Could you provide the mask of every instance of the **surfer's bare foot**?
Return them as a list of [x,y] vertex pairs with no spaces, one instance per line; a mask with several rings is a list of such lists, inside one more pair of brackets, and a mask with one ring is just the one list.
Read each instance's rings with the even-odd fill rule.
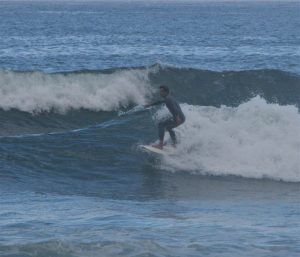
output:
[[155,144],[151,146],[157,148],[161,150],[163,149],[163,145],[161,144]]

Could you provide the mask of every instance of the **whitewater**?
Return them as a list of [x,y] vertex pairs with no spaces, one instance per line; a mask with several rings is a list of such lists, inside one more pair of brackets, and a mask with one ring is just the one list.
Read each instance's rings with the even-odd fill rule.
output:
[[300,116],[298,110],[295,106],[280,106],[277,104],[267,104],[265,100],[255,97],[248,102],[242,104],[236,108],[223,106],[219,108],[184,105],[183,107],[188,121],[178,131],[181,135],[180,139],[182,143],[179,145],[175,156],[167,158],[164,168],[172,170],[186,170],[197,174],[224,175],[234,175],[252,178],[266,178],[294,182],[299,182],[300,176],[300,138],[298,134],[300,126]]

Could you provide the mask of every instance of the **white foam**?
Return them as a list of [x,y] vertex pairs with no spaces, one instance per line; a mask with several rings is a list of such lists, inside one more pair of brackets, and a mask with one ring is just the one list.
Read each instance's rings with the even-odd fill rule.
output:
[[[166,156],[162,164],[163,168],[173,171],[187,171],[200,174],[223,175],[234,175],[252,178],[271,178],[277,180],[296,182],[300,182],[300,115],[296,106],[281,106],[277,104],[269,104],[263,99],[259,97],[255,97],[248,102],[242,104],[236,108],[222,106],[222,108],[194,106],[185,104],[181,105],[186,116],[186,123],[176,129],[181,142],[178,147],[176,156]],[[159,116],[166,111],[159,110],[157,115]]]
[[55,110],[60,112],[64,112],[71,109],[78,109],[83,108],[98,111],[108,111],[117,110],[121,107],[127,107],[130,103],[137,104],[144,104],[146,97],[150,94],[152,89],[149,84],[147,70],[128,70],[124,71],[117,71],[111,74],[87,73],[73,73],[65,75],[61,74],[46,74],[37,72],[29,73],[20,73],[5,71],[0,71],[0,108],[5,110],[16,109],[27,112],[33,113],[37,112]]

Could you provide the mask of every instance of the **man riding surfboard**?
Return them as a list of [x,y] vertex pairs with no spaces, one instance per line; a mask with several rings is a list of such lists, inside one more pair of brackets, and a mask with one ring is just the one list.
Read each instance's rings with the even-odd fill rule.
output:
[[185,117],[181,109],[179,104],[175,98],[169,94],[169,89],[166,85],[162,85],[159,87],[160,91],[160,96],[164,99],[151,104],[146,104],[145,107],[148,107],[165,103],[172,116],[173,117],[163,121],[161,121],[158,125],[159,144],[153,145],[153,147],[155,147],[159,149],[163,149],[164,141],[165,129],[169,132],[172,142],[173,146],[175,147],[177,142],[176,140],[176,136],[174,131],[173,128],[177,127],[185,122]]

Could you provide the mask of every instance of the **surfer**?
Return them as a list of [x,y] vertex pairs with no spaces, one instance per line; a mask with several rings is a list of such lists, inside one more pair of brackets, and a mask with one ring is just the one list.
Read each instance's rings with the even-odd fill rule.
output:
[[159,144],[156,144],[152,146],[155,147],[159,149],[163,149],[164,141],[164,137],[165,131],[166,129],[169,133],[174,147],[175,147],[177,142],[175,133],[173,129],[177,127],[185,122],[185,117],[181,109],[179,104],[175,98],[169,94],[169,89],[166,85],[162,85],[159,87],[160,91],[160,96],[164,99],[151,104],[146,104],[145,107],[148,107],[165,103],[172,116],[173,117],[163,121],[161,121],[158,125]]

